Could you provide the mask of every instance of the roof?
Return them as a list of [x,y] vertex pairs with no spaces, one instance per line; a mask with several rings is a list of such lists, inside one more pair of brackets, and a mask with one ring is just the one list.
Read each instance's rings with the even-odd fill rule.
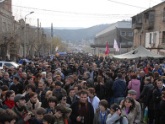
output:
[[113,30],[117,28],[132,28],[132,22],[130,21],[118,21],[118,22],[111,24],[109,27],[98,33],[97,33],[95,37],[98,37],[104,34]]
[[140,58],[145,58],[149,57],[154,58],[162,58],[165,56],[159,55],[148,50],[142,46],[140,46],[134,50],[131,51],[127,53],[119,55],[114,55],[114,58],[122,59],[126,59],[124,58],[128,59],[132,59],[142,57]]
[[152,10],[156,7],[160,5],[165,3],[165,1],[162,2],[156,5],[145,10],[133,16],[132,17],[132,18],[138,15],[146,12]]

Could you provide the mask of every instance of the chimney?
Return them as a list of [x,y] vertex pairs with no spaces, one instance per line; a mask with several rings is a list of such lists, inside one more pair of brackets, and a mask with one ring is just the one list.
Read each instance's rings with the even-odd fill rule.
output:
[[5,0],[4,3],[4,9],[7,10],[7,11],[12,13],[12,0]]

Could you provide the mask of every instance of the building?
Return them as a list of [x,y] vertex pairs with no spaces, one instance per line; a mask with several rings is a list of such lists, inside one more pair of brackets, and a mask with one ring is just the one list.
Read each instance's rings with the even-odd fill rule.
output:
[[129,47],[130,48],[131,48],[133,43],[133,37],[132,22],[130,21],[119,21],[117,22],[112,24],[106,29],[102,31],[97,34],[96,34],[94,42],[95,43],[90,46],[94,49],[94,53],[96,54],[99,53],[103,53],[105,49],[106,43],[107,41],[109,44],[109,45],[111,53],[115,53],[116,55],[115,49],[113,49],[114,39],[117,41],[119,47],[121,47],[120,52],[118,52],[118,54],[121,53],[127,52]]
[[16,35],[13,33],[14,29],[14,17],[12,15],[12,9],[11,2],[13,1],[9,0],[5,0],[5,1],[0,3],[0,53],[1,59],[3,59],[10,58],[10,54],[13,44],[14,39],[16,39]]
[[134,47],[139,47],[137,46],[141,45],[150,50],[156,53],[163,54],[165,54],[165,50],[162,49],[165,48],[165,2],[161,2],[161,3],[138,14],[132,17],[132,24],[134,35]]

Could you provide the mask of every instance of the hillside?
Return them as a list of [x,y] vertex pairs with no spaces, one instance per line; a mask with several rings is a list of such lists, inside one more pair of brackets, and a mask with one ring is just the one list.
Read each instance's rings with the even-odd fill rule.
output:
[[[96,34],[101,31],[108,27],[110,25],[108,24],[102,24],[104,25],[99,25],[88,28],[76,29],[55,29],[54,27],[54,36],[60,37],[63,41],[79,42],[80,41],[83,39],[84,40],[93,40]],[[45,32],[50,35],[51,31],[51,29],[49,28],[44,28]]]

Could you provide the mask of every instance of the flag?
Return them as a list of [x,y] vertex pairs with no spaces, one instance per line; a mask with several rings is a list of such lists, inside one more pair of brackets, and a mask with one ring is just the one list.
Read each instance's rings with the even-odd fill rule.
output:
[[113,48],[116,50],[114,51],[119,51],[119,47],[117,42],[115,38],[114,41],[114,43]]
[[57,53],[58,49],[58,46],[56,46],[55,50]]
[[109,54],[110,51],[108,42],[106,42],[105,55]]

